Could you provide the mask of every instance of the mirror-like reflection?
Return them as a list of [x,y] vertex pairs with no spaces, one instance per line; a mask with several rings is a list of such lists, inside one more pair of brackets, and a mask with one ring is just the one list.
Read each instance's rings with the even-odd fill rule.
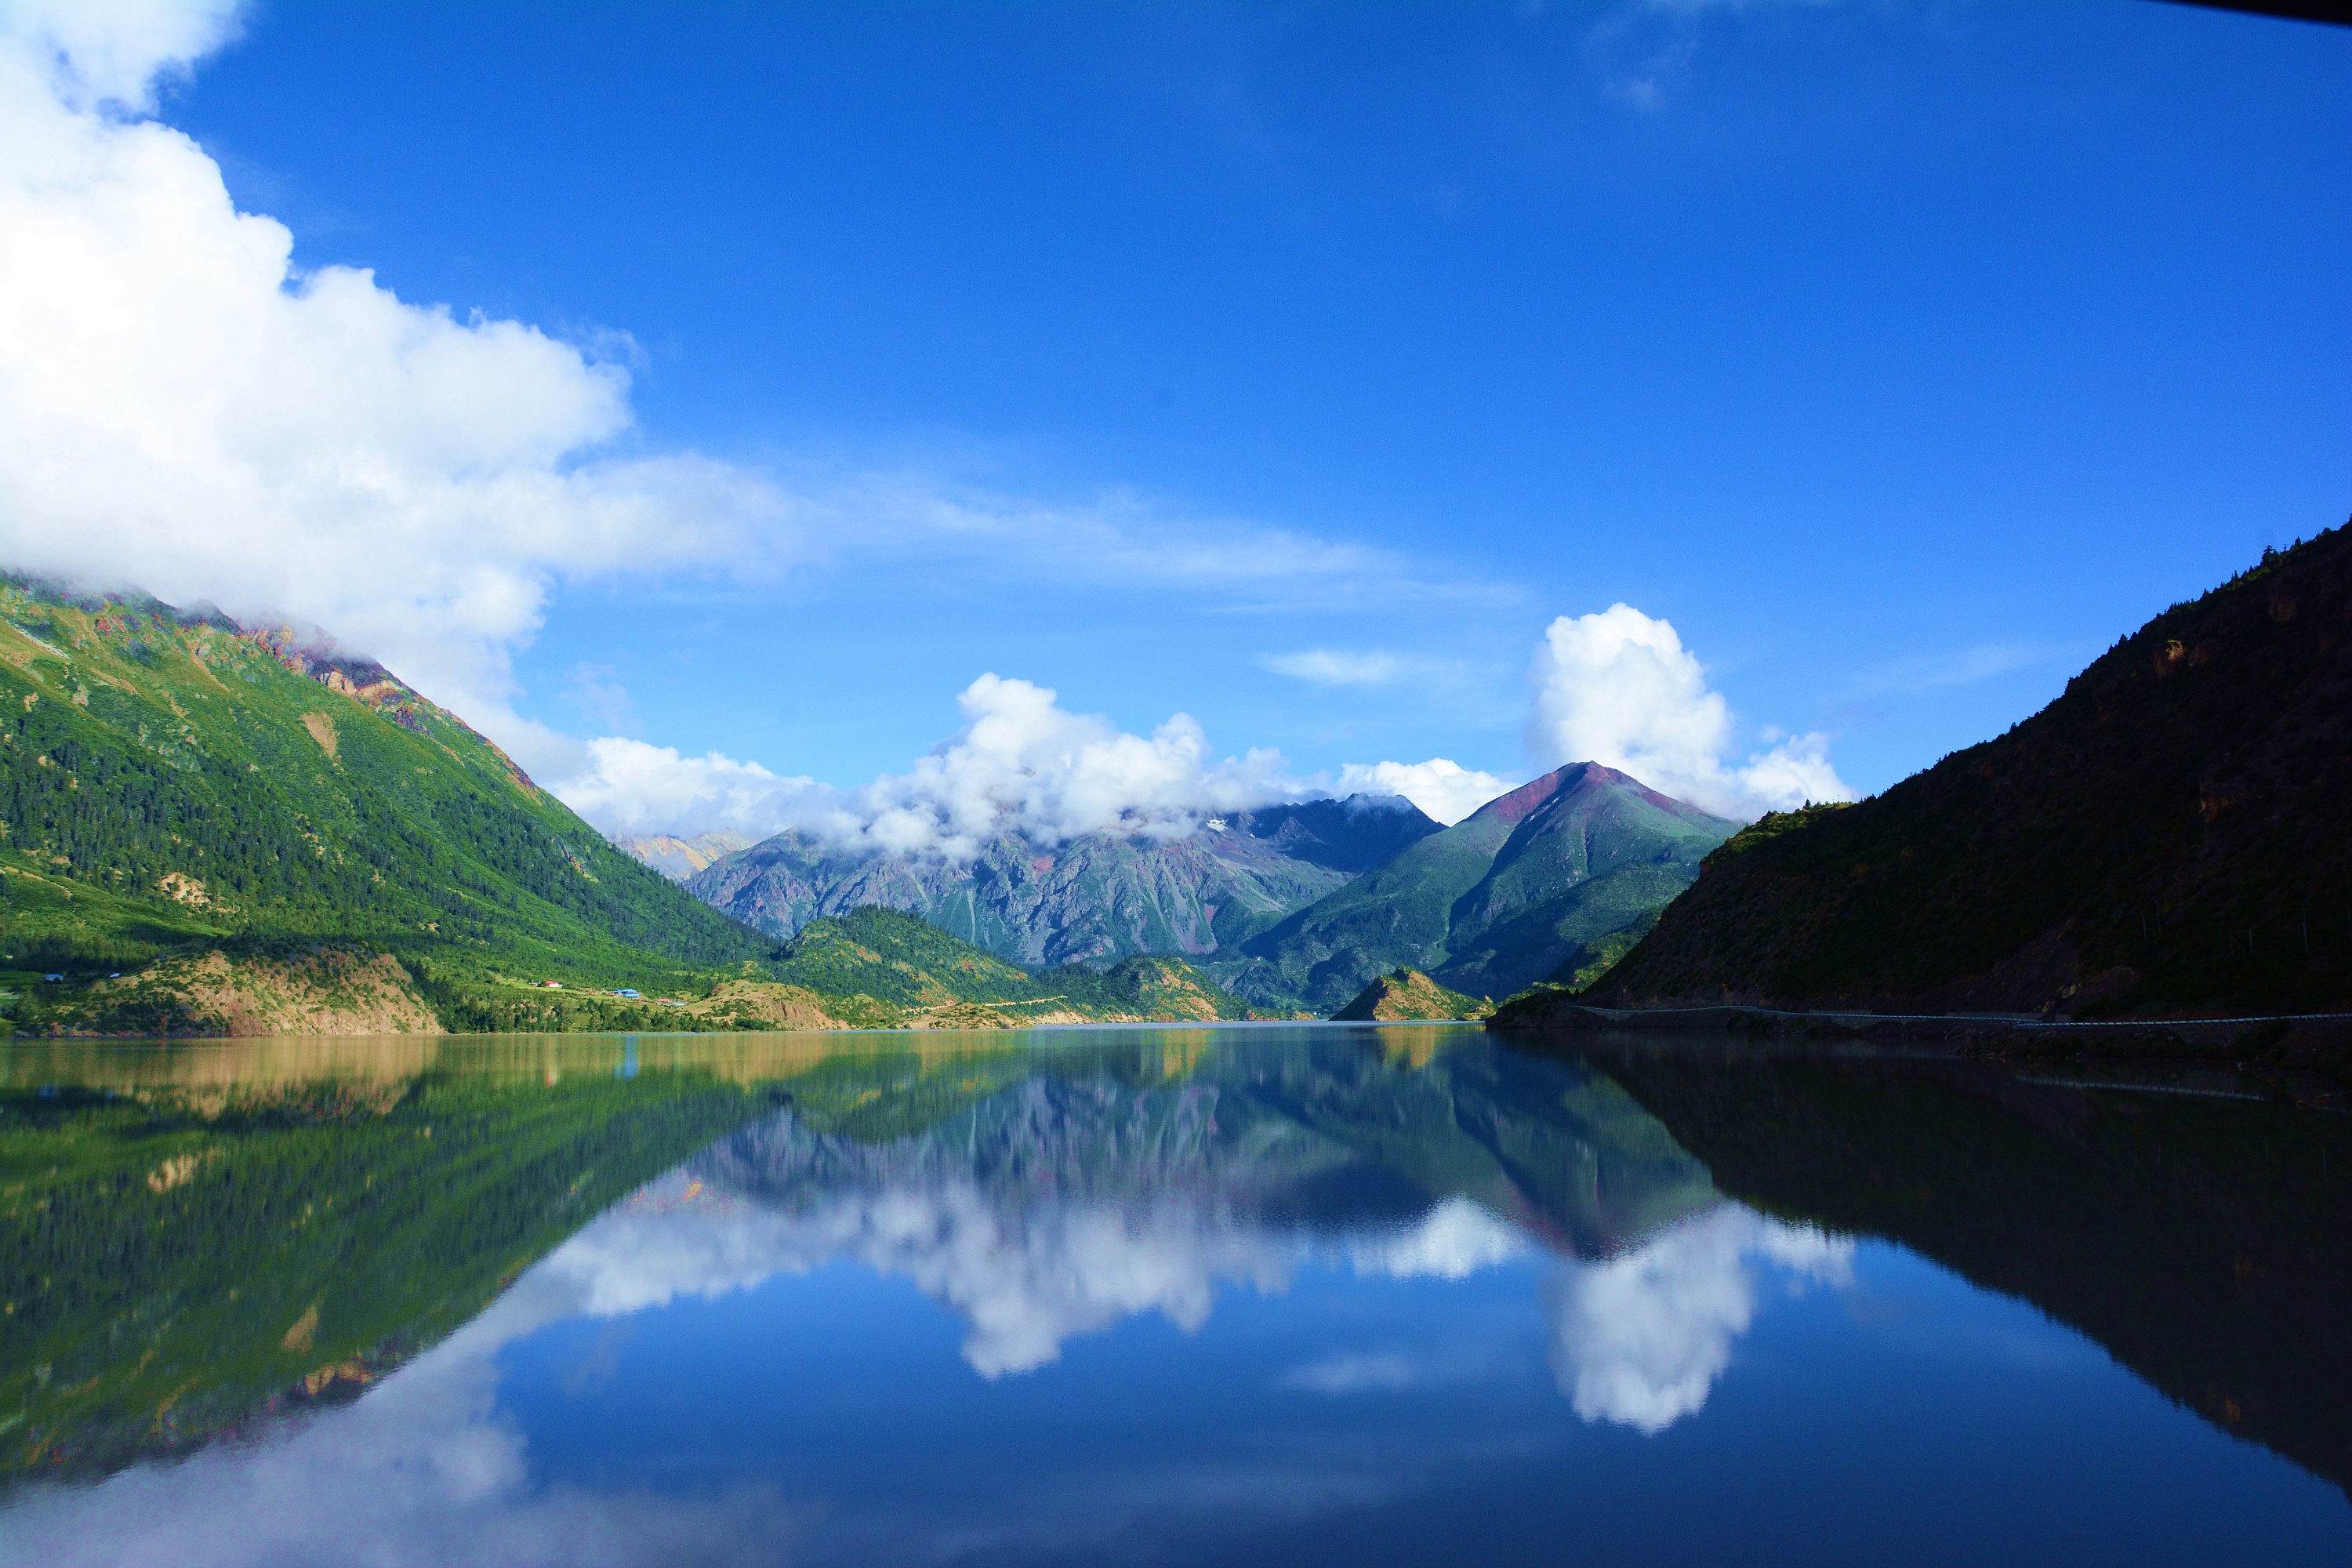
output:
[[[942,1034],[16,1046],[1,1050],[0,1562],[823,1562],[1498,1558],[1639,1552],[1659,1561],[1865,1559],[1906,1545],[1948,1560],[2126,1559],[2197,1541],[2322,1562],[2352,1545],[2347,1349],[2346,1117],[2234,1100],[2053,1085],[1948,1058],[1822,1057],[1643,1040],[1534,1054],[1466,1028],[1418,1026]],[[2056,1488],[2074,1528],[2037,1531],[2031,1500]]]

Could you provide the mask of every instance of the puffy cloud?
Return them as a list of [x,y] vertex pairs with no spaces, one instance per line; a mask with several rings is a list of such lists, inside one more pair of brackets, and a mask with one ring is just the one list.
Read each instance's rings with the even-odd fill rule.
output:
[[712,752],[698,759],[635,741],[607,737],[587,743],[587,769],[556,786],[567,803],[609,831],[691,833],[722,826],[763,835],[795,826],[845,847],[968,858],[992,838],[1014,831],[1044,845],[1105,829],[1170,838],[1188,836],[1203,817],[1281,799],[1297,788],[1281,775],[1282,757],[1270,750],[1216,760],[1197,721],[1177,713],[1144,737],[1121,731],[1106,719],[1062,710],[1052,689],[990,673],[978,679],[958,697],[966,725],[907,772],[854,789],[835,788]]
[[1528,731],[1529,747],[1549,767],[1589,760],[1623,770],[1659,790],[1727,816],[1745,818],[1811,801],[1852,798],[1827,759],[1828,737],[1815,732],[1782,739],[1735,765],[1726,760],[1733,749],[1733,719],[1722,695],[1709,689],[1703,666],[1685,647],[1672,625],[1620,602],[1601,613],[1554,619],[1537,648],[1529,675],[1535,703]]
[[1337,774],[1335,792],[1343,795],[1360,792],[1403,795],[1435,821],[1451,826],[1521,782],[1482,771],[1465,768],[1448,759],[1435,758],[1417,763],[1386,762],[1371,764],[1347,764]]
[[1580,1416],[1655,1433],[1701,1408],[1730,1360],[1732,1343],[1751,1323],[1757,1305],[1757,1259],[1801,1282],[1843,1286],[1851,1281],[1852,1242],[1727,1205],[1671,1227],[1635,1250],[1601,1264],[1570,1266],[1549,1291],[1554,1373]]
[[49,93],[79,110],[110,101],[135,111],[152,108],[152,88],[157,77],[183,71],[228,40],[236,32],[240,0],[7,0],[0,5],[0,47],[27,57],[42,69]]
[[530,727],[503,723],[509,650],[536,629],[557,576],[746,557],[774,536],[782,504],[764,480],[688,453],[624,458],[607,448],[631,425],[627,374],[527,325],[404,302],[362,269],[296,269],[290,232],[269,218],[236,211],[214,161],[180,132],[95,108],[96,99],[140,101],[155,72],[186,65],[228,32],[228,6],[142,3],[12,5],[0,36],[0,555],[17,567],[111,586],[134,564],[139,585],[177,603],[206,599],[240,616],[289,616],[322,625],[489,727],[529,743]]
[[[212,602],[239,617],[310,622],[465,714],[548,779],[584,774],[587,789],[620,802],[625,780],[648,781],[658,758],[604,755],[514,713],[511,657],[540,627],[551,595],[568,579],[723,564],[737,574],[792,560],[920,559],[937,570],[1126,584],[1143,579],[1250,603],[1394,598],[1402,584],[1443,597],[1493,597],[1493,588],[1417,569],[1391,552],[1223,519],[1167,516],[1132,495],[1055,504],[952,488],[921,475],[793,473],[789,481],[691,453],[626,451],[633,418],[626,370],[527,324],[403,300],[362,268],[297,268],[290,231],[268,216],[236,211],[213,159],[169,125],[125,116],[152,108],[155,81],[191,68],[236,30],[232,0],[0,0],[0,563],[98,586],[139,586],[175,603]],[[1153,737],[1087,739],[1087,764],[1022,801],[1035,822],[1172,821],[1170,777],[1192,768],[1198,732],[1180,719]],[[919,766],[908,798],[866,825],[884,837],[920,841],[959,816],[978,756]],[[1134,777],[1142,794],[1108,806],[1097,788],[1111,774]],[[698,770],[704,785],[730,772],[723,757]]]

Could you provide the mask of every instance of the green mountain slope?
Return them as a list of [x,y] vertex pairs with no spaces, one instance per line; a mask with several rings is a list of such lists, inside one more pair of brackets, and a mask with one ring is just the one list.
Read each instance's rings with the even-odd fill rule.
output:
[[1493,1011],[1492,1004],[1441,986],[1425,974],[1410,969],[1402,968],[1375,978],[1355,999],[1331,1016],[1335,1021],[1436,1021],[1483,1018]]
[[19,972],[59,971],[77,980],[142,963],[174,947],[340,942],[397,955],[451,1022],[495,1023],[504,980],[555,978],[578,985],[681,986],[716,968],[764,959],[775,943],[693,900],[617,849],[527,778],[497,747],[374,665],[309,652],[290,637],[134,598],[73,599],[12,577],[0,583],[0,965]]
[[1794,1006],[1870,1006],[1899,1011],[2063,1010],[2079,1015],[2352,1009],[2352,527],[2332,530],[2150,621],[2079,674],[2055,701],[2001,737],[1958,752],[1857,805],[1762,820],[1710,857],[1704,875],[1591,995],[1609,1005],[1737,998]]
[[1649,918],[1692,880],[1700,858],[1735,831],[1736,825],[1658,794],[1622,773],[1592,763],[1566,766],[1489,803],[1464,822],[1427,837],[1244,945],[1252,966],[1225,982],[1241,994],[1295,994],[1325,1010],[1348,1003],[1377,975],[1402,966],[1420,969],[1452,989],[1489,997],[1507,994],[1551,974],[1590,948]]
[[1188,837],[1168,841],[1111,834],[1090,834],[1057,846],[1038,846],[1010,833],[992,842],[971,862],[840,850],[793,830],[718,860],[687,879],[688,889],[722,911],[778,936],[790,936],[814,920],[870,904],[904,910],[1014,963],[1035,967],[1150,952],[1223,958],[1243,941],[1439,829],[1433,821],[1398,796],[1361,796],[1278,805],[1211,820]]
[[[1071,964],[1034,974],[905,912],[869,906],[813,922],[795,937],[770,970],[778,980],[838,997],[865,996],[907,1014],[950,1011],[957,1004],[973,1004],[999,1014],[1003,1022],[1081,1019],[1129,1021],[1251,1017],[1247,1004],[1220,988],[1182,960],[1162,955],[1132,954],[1104,972]],[[971,1019],[982,1026],[998,1020]]]

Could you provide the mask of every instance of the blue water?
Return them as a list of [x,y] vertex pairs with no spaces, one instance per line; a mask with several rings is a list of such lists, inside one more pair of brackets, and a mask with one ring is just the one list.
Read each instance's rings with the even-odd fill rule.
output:
[[[0,1518],[0,1562],[25,1563],[2341,1563],[2352,1561],[2351,1462],[2352,1420],[2329,1387],[2343,1345],[2299,1346],[2318,1388],[2248,1384],[2228,1398],[2275,1425],[2267,1441],[2166,1395],[2249,1373],[2227,1345],[2124,1365],[2093,1335],[1917,1249],[1979,1246],[1974,1229],[1923,1215],[1936,1195],[1916,1180],[1881,1236],[1729,1197],[1694,1152],[1595,1062],[1519,1053],[1465,1030],[1403,1059],[1370,1031],[1229,1031],[1160,1081],[1043,1039],[1029,1077],[1002,1073],[920,1129],[874,1141],[824,1129],[807,1107],[777,1110],[586,1224],[471,1321],[349,1403],[100,1478],[18,1488]],[[2157,1164],[2291,1145],[2330,1112],[2171,1100],[2150,1134]],[[2134,1161],[2150,1112],[2106,1089],[2041,1089],[2012,1119],[2070,1159]],[[2175,1311],[2168,1254],[2138,1279],[2050,1279],[2050,1300],[2109,1302],[2095,1325],[2137,1347],[2133,1314]],[[1999,1141],[1985,1089],[1935,1065],[1902,1090],[1927,1110],[1957,1095],[1938,1135]],[[2332,1288],[2347,1242],[2323,1207],[2286,1263],[2259,1265],[2278,1289]],[[1717,1070],[1698,1058],[1644,1067],[1643,1091],[1663,1107]],[[1752,1136],[1679,1110],[1683,1140]],[[1908,1178],[1857,1165],[1859,1204]],[[2189,1172],[2198,1202],[2263,1205]],[[1764,1082],[1779,1117],[1818,1084]],[[1806,1182],[1837,1176],[1818,1130]],[[2297,1217],[2230,1211],[2243,1228]]]

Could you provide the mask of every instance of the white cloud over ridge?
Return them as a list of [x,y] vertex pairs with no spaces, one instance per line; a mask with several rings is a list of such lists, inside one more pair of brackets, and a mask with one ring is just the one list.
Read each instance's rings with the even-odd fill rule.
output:
[[1547,767],[1588,760],[1624,771],[1661,792],[1735,818],[1753,818],[1766,810],[1853,796],[1827,760],[1828,736],[1813,732],[1780,740],[1734,763],[1734,725],[1728,705],[1707,683],[1705,669],[1682,643],[1673,626],[1621,602],[1600,613],[1554,619],[1538,647],[1529,674],[1535,702],[1528,731],[1528,748]]
[[234,26],[229,5],[121,3],[8,5],[0,26],[0,553],[15,568],[114,586],[134,563],[138,585],[173,602],[210,601],[242,617],[286,615],[321,625],[508,739],[535,738],[507,709],[510,651],[536,629],[559,576],[752,558],[782,539],[782,500],[762,479],[689,453],[625,458],[611,447],[631,426],[627,374],[529,326],[405,303],[359,268],[297,269],[284,226],[234,208],[216,163],[181,132],[97,106],[144,104],[155,73],[185,68]]
[[1451,826],[1524,781],[1463,767],[1449,759],[1436,758],[1416,763],[1384,763],[1344,765],[1333,780],[1334,793],[1343,795],[1359,793],[1402,795],[1439,823]]
[[697,759],[636,741],[608,737],[588,742],[589,769],[559,789],[570,805],[611,832],[700,831],[719,826],[762,835],[795,826],[844,848],[969,859],[992,839],[1012,831],[1045,845],[1101,830],[1168,839],[1188,836],[1205,816],[1282,800],[1295,790],[1271,750],[1216,760],[1198,722],[1179,712],[1144,737],[1120,731],[1107,720],[1061,709],[1053,689],[992,674],[982,675],[958,697],[966,725],[907,772],[856,788],[839,788],[712,753]]
[[1196,720],[1178,712],[1145,736],[1121,731],[1106,719],[1062,710],[1053,689],[991,673],[977,679],[958,699],[966,724],[908,771],[845,789],[711,752],[698,758],[635,739],[607,736],[585,742],[586,766],[554,786],[570,805],[609,833],[692,835],[719,827],[761,837],[793,827],[841,849],[967,859],[1007,832],[1049,846],[1097,831],[1168,839],[1188,837],[1205,818],[1284,801],[1356,793],[1404,795],[1438,821],[1451,824],[1511,786],[1512,782],[1438,758],[1421,763],[1350,764],[1333,775],[1291,778],[1280,752],[1261,749],[1218,759]]

